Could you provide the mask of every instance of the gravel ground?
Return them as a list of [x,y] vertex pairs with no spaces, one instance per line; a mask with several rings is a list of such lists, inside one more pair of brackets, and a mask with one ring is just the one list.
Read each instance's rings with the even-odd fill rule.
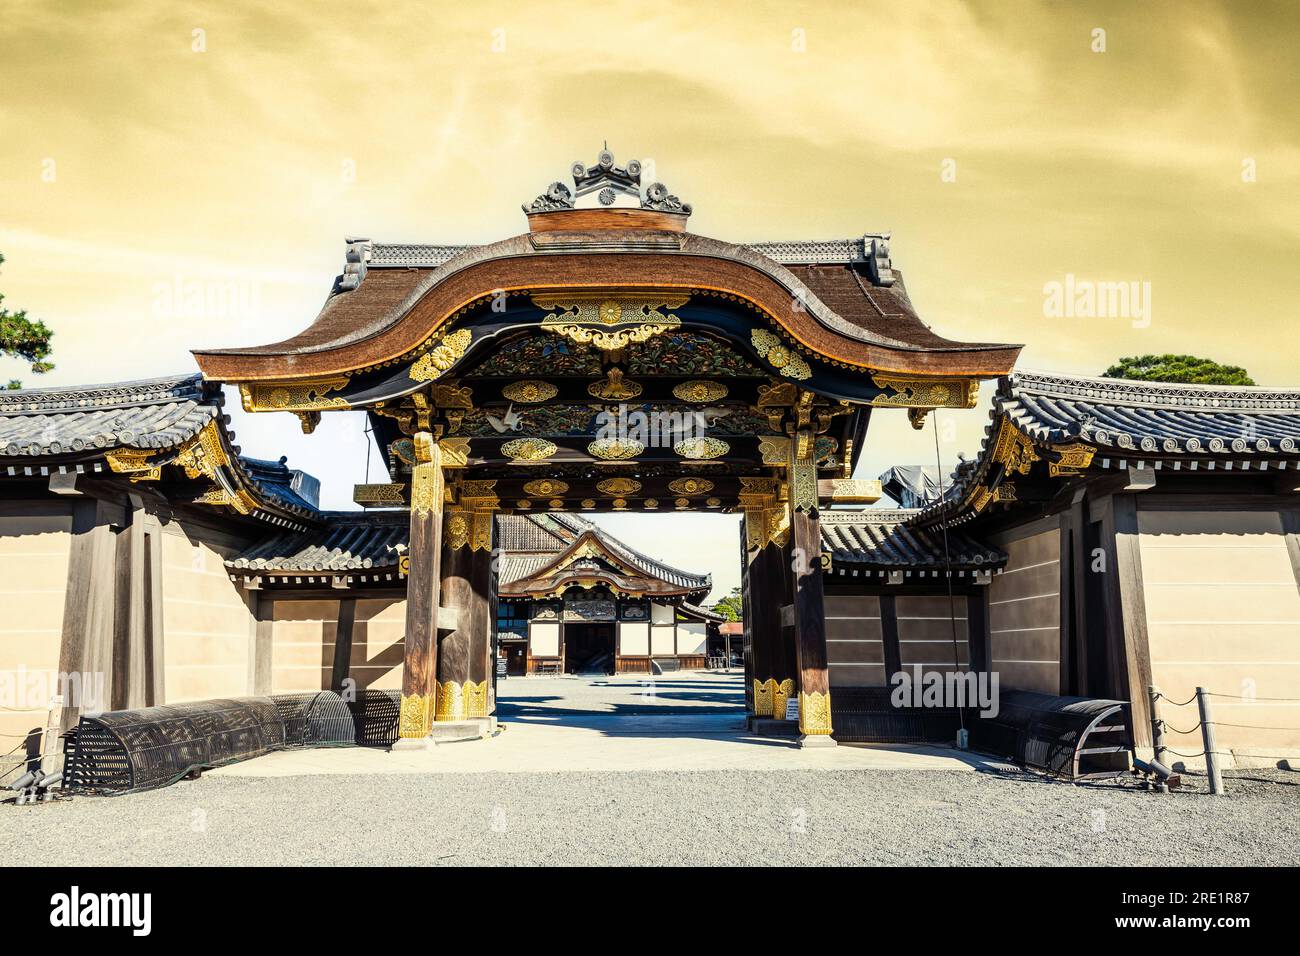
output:
[[1191,793],[1160,796],[1113,784],[1079,787],[1026,775],[940,771],[799,771],[782,772],[510,773],[377,776],[312,776],[276,779],[207,777],[159,791],[116,798],[81,798],[32,807],[0,806],[0,844],[7,862],[88,866],[175,864],[492,864],[787,865],[791,864],[1230,865],[1300,863],[1295,835],[1300,817],[1300,776],[1280,771],[1250,771],[1228,776],[1229,797],[1217,798]]

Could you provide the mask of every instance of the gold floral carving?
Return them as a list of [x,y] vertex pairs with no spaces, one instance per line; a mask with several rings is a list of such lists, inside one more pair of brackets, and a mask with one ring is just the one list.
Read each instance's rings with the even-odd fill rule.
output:
[[692,495],[705,494],[714,488],[714,483],[708,479],[691,477],[672,480],[667,487],[675,493],[681,495]]
[[776,335],[764,329],[751,329],[751,341],[755,351],[783,376],[797,380],[805,380],[811,377],[812,373],[810,366],[793,348],[784,345]]
[[473,336],[469,329],[461,329],[443,336],[440,342],[417,360],[409,370],[409,377],[415,381],[433,381],[440,377],[456,363],[465,354]]
[[805,735],[827,735],[832,734],[830,693],[816,692],[800,692],[799,697],[800,731]]
[[523,490],[529,495],[535,497],[548,497],[556,495],[562,495],[569,490],[569,486],[566,482],[555,479],[540,479],[524,483]]
[[501,447],[501,452],[516,461],[538,461],[550,458],[557,450],[556,444],[544,439],[531,437],[516,439],[506,442]]
[[587,390],[590,395],[608,401],[617,401],[633,398],[641,394],[644,387],[638,382],[625,378],[622,370],[615,368],[610,368],[606,378],[589,384]]
[[624,496],[640,490],[642,486],[641,482],[625,477],[615,477],[598,482],[596,486],[598,490],[607,495]]
[[682,321],[676,315],[659,311],[665,308],[675,308],[685,304],[690,295],[657,295],[651,298],[619,296],[606,293],[566,293],[533,295],[532,300],[539,308],[555,312],[542,320],[541,327],[544,331],[563,335],[580,344],[589,344],[603,351],[618,351],[680,326]]
[[350,408],[350,404],[342,397],[327,397],[329,392],[341,389],[348,385],[350,379],[345,375],[332,376],[283,382],[255,383],[242,384],[240,388],[243,407],[247,412],[290,411],[313,411]]
[[406,739],[420,739],[429,735],[431,711],[429,695],[415,694],[401,696],[399,720],[399,737]]
[[773,710],[775,686],[775,680],[762,681],[754,679],[752,683],[753,689],[753,699],[754,715],[758,717],[773,717]]
[[646,510],[656,510],[659,506],[659,501],[654,498],[649,498],[644,500],[643,505]]
[[922,379],[874,372],[871,377],[875,384],[886,391],[872,399],[871,405],[879,407],[912,408],[974,408],[978,399],[979,383],[977,379],[954,378],[944,379]]
[[583,499],[580,504],[583,509],[593,509],[597,503],[593,499],[587,498],[589,499]]
[[503,397],[513,402],[524,404],[530,404],[544,402],[554,397],[558,392],[558,387],[550,382],[539,380],[522,380],[506,385],[502,390]]
[[458,508],[453,510],[449,509],[445,516],[444,525],[445,544],[451,550],[458,550],[468,545],[471,527],[471,516],[466,512]]
[[597,439],[588,444],[587,449],[592,456],[603,460],[624,460],[636,457],[645,451],[645,445],[639,441],[631,440],[621,440],[617,438]]
[[719,439],[706,437],[699,437],[678,442],[674,446],[674,452],[684,458],[695,460],[709,460],[719,458],[727,454],[730,450],[728,443]]
[[680,383],[674,387],[672,391],[674,396],[681,400],[691,402],[700,403],[717,401],[728,396],[728,388],[721,383],[705,380],[693,380]]

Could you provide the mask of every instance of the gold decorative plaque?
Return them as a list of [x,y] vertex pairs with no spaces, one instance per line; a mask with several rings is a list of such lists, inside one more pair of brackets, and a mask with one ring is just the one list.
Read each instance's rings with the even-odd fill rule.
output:
[[682,441],[674,444],[674,452],[684,458],[695,460],[706,460],[719,458],[729,452],[730,446],[724,441],[714,438],[701,437]]
[[678,479],[670,482],[668,486],[670,490],[679,495],[689,495],[704,494],[714,489],[714,483],[708,479],[691,477]]
[[535,497],[547,497],[561,495],[568,491],[569,485],[565,482],[554,479],[540,479],[528,482],[523,486],[523,490],[529,495]]
[[675,385],[672,391],[674,396],[684,401],[699,403],[717,401],[728,396],[728,390],[726,386],[720,383],[706,380],[692,380]]
[[633,479],[622,477],[617,477],[604,480],[597,483],[596,488],[604,494],[616,496],[625,496],[640,490],[642,486],[641,482]]
[[552,383],[540,380],[522,380],[505,386],[502,390],[503,397],[511,401],[526,404],[544,402],[555,396],[558,392],[558,387]]
[[517,461],[537,461],[547,459],[557,452],[557,447],[554,443],[544,439],[536,438],[522,438],[509,441],[500,446],[502,453]]
[[588,444],[587,449],[592,456],[604,460],[623,460],[633,458],[645,452],[645,445],[639,441],[631,440],[624,441],[616,438],[607,439],[597,439]]
[[797,352],[783,344],[777,336],[763,329],[752,329],[751,340],[754,349],[785,377],[797,380],[804,380],[810,378],[812,373],[809,365]]

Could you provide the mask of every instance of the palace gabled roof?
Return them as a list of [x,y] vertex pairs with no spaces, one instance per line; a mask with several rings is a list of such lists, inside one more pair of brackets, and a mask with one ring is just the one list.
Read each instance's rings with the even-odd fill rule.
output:
[[995,413],[1008,417],[1024,434],[1043,442],[1082,440],[1097,448],[1132,457],[1142,453],[1166,455],[1204,455],[1222,457],[1300,453],[1300,390],[1164,383],[1019,372],[1004,380],[995,397]]
[[433,329],[467,303],[494,289],[538,291],[561,288],[640,285],[651,287],[722,289],[756,302],[778,317],[805,346],[831,358],[887,371],[991,377],[1010,370],[1020,346],[954,342],[936,334],[919,318],[889,257],[889,234],[878,233],[845,240],[735,244],[684,232],[628,229],[604,229],[522,235],[488,245],[421,245],[350,241],[347,267],[312,325],[290,339],[262,346],[196,350],[195,356],[208,379],[228,381],[304,377],[350,370],[388,361],[419,348]]
[[215,389],[195,374],[92,386],[0,391],[0,458],[33,458],[74,454],[117,448],[154,449],[174,447],[195,436],[206,425],[221,414],[219,401],[214,398]]
[[[533,576],[562,560],[577,544],[584,535],[593,537],[616,558],[648,577],[660,580],[673,588],[691,592],[701,600],[712,587],[711,575],[701,575],[679,569],[650,557],[630,547],[594,523],[570,513],[556,512],[547,514],[502,516],[497,527],[502,535],[502,556],[499,566],[499,587],[502,593],[512,593],[508,586]],[[541,535],[521,529],[502,532],[512,520],[518,524],[530,523]],[[509,542],[511,534],[516,535],[516,543],[534,545],[527,548],[512,549]]]
[[[409,543],[409,515],[404,511],[374,511],[321,513],[322,526],[302,532],[278,532],[225,561],[230,572],[296,578],[306,574],[322,575],[321,584],[331,576],[353,572],[376,573],[376,579],[391,580]],[[560,561],[584,536],[596,538],[609,552],[648,577],[664,582],[667,586],[702,599],[711,587],[711,577],[683,571],[639,553],[596,525],[577,516],[562,513],[501,515],[497,517],[496,545],[502,550],[497,564],[500,593],[510,595],[510,584],[524,579]]]
[[1063,480],[1080,475],[1129,468],[1157,472],[1237,474],[1300,469],[1300,389],[1198,385],[1018,372],[999,380],[979,456],[954,470],[950,494],[921,513],[913,523],[971,520],[993,502],[1016,502],[1015,484],[1024,476]]
[[204,462],[211,484],[201,499],[207,505],[232,507],[272,523],[302,529],[318,515],[315,502],[301,493],[305,476],[286,467],[283,460],[277,463],[242,457],[222,408],[222,390],[193,373],[135,381],[84,386],[0,391],[0,477],[25,478],[63,472],[146,481],[160,480],[164,465],[195,466],[198,459],[184,456],[208,442],[226,460],[219,466]]
[[961,533],[950,531],[945,539],[942,531],[918,527],[908,523],[921,512],[914,509],[869,509],[861,511],[821,511],[821,533],[824,551],[831,553],[833,574],[854,576],[859,572],[884,574],[891,571],[902,571],[908,574],[940,575],[949,570],[959,576],[999,569],[1005,565],[1008,556],[998,549],[980,543]]

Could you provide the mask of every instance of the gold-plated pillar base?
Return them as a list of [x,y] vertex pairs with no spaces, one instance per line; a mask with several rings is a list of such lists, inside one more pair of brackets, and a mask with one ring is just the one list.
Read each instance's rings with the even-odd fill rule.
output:
[[799,693],[799,718],[800,732],[805,735],[830,735],[832,731],[830,701],[830,695],[828,691],[824,693]]

